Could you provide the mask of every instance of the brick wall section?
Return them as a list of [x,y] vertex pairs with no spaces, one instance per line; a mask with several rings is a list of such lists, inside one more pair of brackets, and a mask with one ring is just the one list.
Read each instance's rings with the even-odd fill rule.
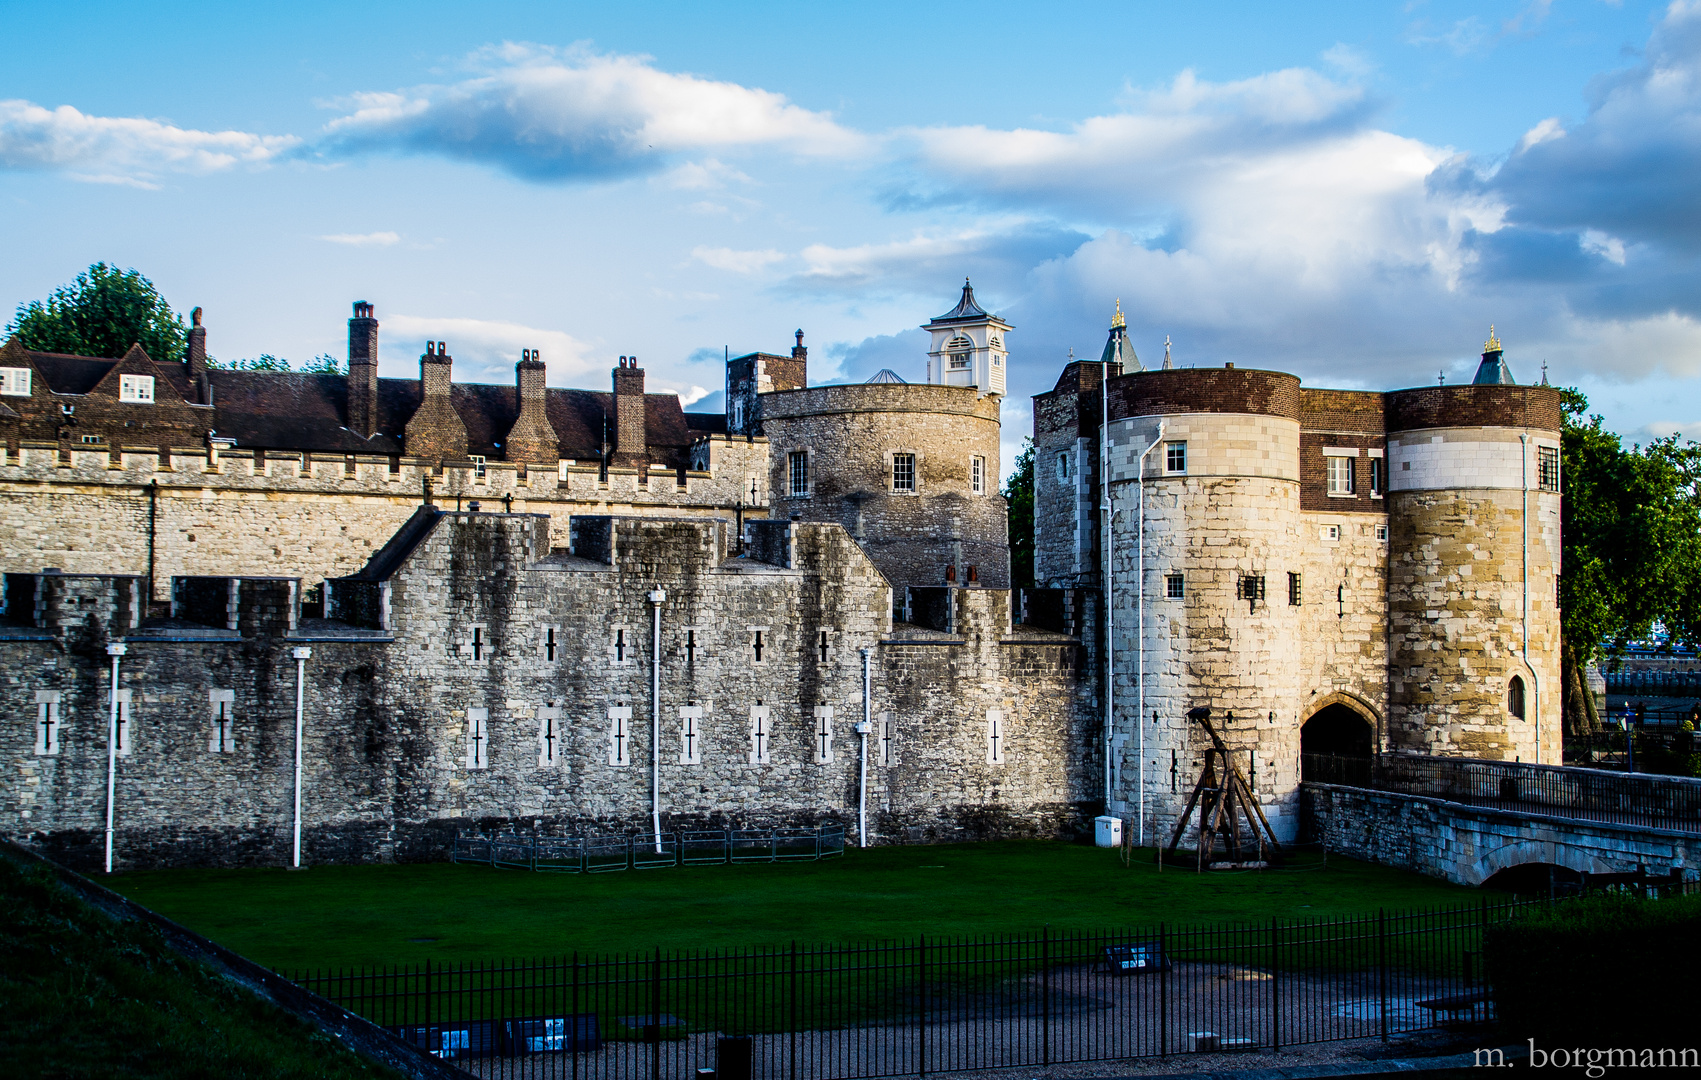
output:
[[1300,418],[1300,382],[1297,376],[1279,372],[1232,368],[1217,368],[1157,370],[1127,374],[1111,380],[1110,407],[1113,419],[1198,412],[1220,412]]
[[1391,432],[1435,427],[1476,426],[1525,428],[1556,433],[1562,430],[1561,396],[1556,388],[1537,386],[1486,385],[1461,385],[1418,388],[1388,392],[1387,430]]
[[546,365],[539,360],[522,360],[516,364],[516,382],[520,405],[520,414],[502,441],[506,460],[554,469],[560,457],[558,438],[546,415]]
[[[957,633],[948,640],[917,642],[913,631],[890,632],[885,580],[837,525],[774,524],[792,535],[796,567],[726,558],[730,536],[725,524],[659,519],[606,518],[613,563],[546,554],[550,525],[542,516],[443,514],[390,577],[394,641],[324,640],[332,624],[305,622],[296,635],[172,630],[132,633],[121,684],[134,692],[132,753],[120,762],[117,802],[119,866],[280,864],[288,855],[295,643],[312,642],[305,693],[304,840],[308,862],[441,859],[450,836],[483,827],[573,834],[646,830],[649,818],[651,588],[662,588],[662,781],[664,828],[855,822],[862,647],[874,649],[872,712],[893,721],[886,765],[880,765],[879,727],[870,741],[868,805],[874,841],[1055,834],[1084,829],[1092,798],[1073,640],[1010,627],[1007,592],[959,589]],[[4,831],[85,867],[98,860],[104,800],[106,655],[112,623],[55,626],[45,640],[0,640],[8,669],[27,674],[0,687],[0,754],[7,766],[0,802]],[[42,688],[62,691],[62,751],[56,758],[33,755],[34,692]],[[212,688],[234,691],[234,751],[209,751]],[[608,706],[632,707],[630,766],[609,765]],[[749,708],[759,702],[772,710],[770,762],[750,764]],[[702,764],[681,764],[680,706],[702,707]],[[467,768],[468,709],[487,709],[487,769]],[[555,766],[540,766],[540,707],[561,709]],[[833,706],[832,762],[816,762],[815,708]],[[1005,762],[988,764],[987,715],[996,708],[1004,718]],[[627,630],[627,662],[614,658],[614,629]],[[752,656],[751,626],[765,629],[763,662]],[[548,631],[561,643],[553,661],[545,656]]]
[[647,447],[645,401],[645,371],[635,366],[621,366],[612,371],[614,404],[611,463],[631,467],[642,467],[646,462]]
[[420,382],[422,393],[421,404],[406,424],[403,443],[405,452],[410,456],[431,460],[464,460],[468,452],[467,428],[451,402],[452,357],[429,350],[420,360]]
[[[858,384],[778,392],[762,397],[764,427],[771,444],[772,517],[840,523],[864,548],[901,595],[907,585],[945,585],[949,566],[957,583],[967,584],[969,567],[974,567],[982,586],[1001,589],[1009,588],[1007,507],[999,491],[999,399],[959,387],[891,384]],[[791,496],[787,456],[794,451],[809,454],[809,493],[801,498]],[[915,462],[915,491],[903,494],[892,490],[892,454],[912,454]],[[972,491],[972,457],[984,459],[983,492]]]
[[354,304],[355,315],[349,319],[348,330],[347,423],[351,430],[364,438],[371,438],[378,428],[378,321],[372,317],[372,306],[363,302]]

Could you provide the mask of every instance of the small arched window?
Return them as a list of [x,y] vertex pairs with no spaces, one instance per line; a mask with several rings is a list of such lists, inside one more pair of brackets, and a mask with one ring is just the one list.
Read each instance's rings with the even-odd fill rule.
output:
[[1513,676],[1508,684],[1507,699],[1507,706],[1508,712],[1518,719],[1525,719],[1525,686],[1521,676]]

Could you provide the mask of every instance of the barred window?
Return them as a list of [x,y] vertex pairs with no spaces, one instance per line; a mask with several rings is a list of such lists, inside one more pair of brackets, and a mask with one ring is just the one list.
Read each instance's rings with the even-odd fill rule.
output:
[[789,493],[793,497],[803,497],[808,495],[808,464],[806,451],[795,451],[788,454]]
[[908,453],[896,453],[892,459],[892,490],[898,492],[913,492],[916,488],[915,465],[915,455]]
[[1538,485],[1541,490],[1555,492],[1559,491],[1559,451],[1557,447],[1538,446]]
[[1183,441],[1165,443],[1165,472],[1172,474],[1185,474],[1187,470],[1187,443]]
[[1334,496],[1351,495],[1354,490],[1354,458],[1343,456],[1330,456],[1326,458],[1327,472],[1327,494]]
[[1290,572],[1288,576],[1288,601],[1291,606],[1302,606],[1302,579],[1300,573]]
[[971,481],[973,494],[985,494],[985,458],[981,456],[973,456],[971,460]]
[[1185,598],[1185,580],[1182,574],[1172,574],[1165,577],[1166,598],[1172,600],[1180,600]]

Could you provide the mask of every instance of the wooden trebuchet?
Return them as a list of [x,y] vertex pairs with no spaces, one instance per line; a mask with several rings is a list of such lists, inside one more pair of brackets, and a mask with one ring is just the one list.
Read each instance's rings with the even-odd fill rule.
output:
[[[1188,718],[1200,722],[1213,744],[1205,752],[1204,767],[1172,835],[1164,856],[1172,859],[1190,824],[1195,805],[1199,810],[1199,832],[1196,850],[1196,868],[1201,871],[1219,860],[1216,851],[1218,836],[1224,839],[1227,857],[1219,861],[1235,865],[1273,865],[1281,861],[1282,850],[1257,800],[1235,762],[1231,752],[1210,722],[1211,709],[1201,706],[1189,711]],[[1254,849],[1257,858],[1250,860],[1245,856]],[[1216,765],[1221,758],[1220,776]]]

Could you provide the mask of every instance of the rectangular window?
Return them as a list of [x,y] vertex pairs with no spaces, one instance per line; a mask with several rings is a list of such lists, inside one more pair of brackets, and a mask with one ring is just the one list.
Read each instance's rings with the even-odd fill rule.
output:
[[103,443],[103,436],[99,435],[81,435],[81,443],[84,445],[95,445]]
[[0,395],[9,396],[31,396],[31,368],[0,367]]
[[764,765],[770,763],[771,735],[771,712],[770,707],[759,704],[750,708],[750,718],[749,733],[751,742],[749,758],[749,763],[753,765]]
[[630,726],[632,711],[631,706],[617,706],[608,708],[609,765],[619,767],[628,766],[630,762]]
[[488,708],[468,708],[466,730],[466,768],[481,770],[487,768],[488,762],[487,744],[488,740]]
[[1172,475],[1185,474],[1187,470],[1187,443],[1183,441],[1165,443],[1165,472]]
[[[127,688],[117,690],[117,718],[115,748],[117,757],[128,757],[131,749],[131,713],[132,691]],[[112,697],[110,690],[106,696],[106,705],[110,708]],[[103,718],[110,724],[110,716]]]
[[345,478],[356,478],[358,474],[357,460],[355,456],[351,454],[344,457],[344,474]]
[[38,756],[58,756],[60,749],[60,713],[61,691],[36,691],[37,716],[35,727],[35,746],[34,753]]
[[806,497],[808,493],[808,456],[806,451],[795,451],[787,454],[789,485],[790,497]]
[[234,752],[234,690],[209,689],[209,702],[211,714],[211,728],[208,747],[209,752],[218,753]]
[[125,402],[146,403],[154,403],[154,377],[138,375],[120,375],[120,399]]
[[473,464],[475,477],[479,479],[484,479],[487,475],[487,457],[483,455],[469,455],[469,459]]
[[915,455],[907,453],[895,453],[892,458],[892,490],[896,492],[914,492],[916,487],[915,468]]
[[679,707],[680,752],[679,765],[694,765],[701,764],[701,726],[703,711],[701,706]]
[[986,764],[1004,764],[1004,722],[1001,710],[994,709],[988,711],[987,728]]
[[1265,598],[1265,579],[1261,576],[1248,576],[1240,578],[1239,599],[1245,600],[1255,607],[1257,602]]
[[1291,606],[1302,606],[1302,579],[1300,573],[1290,572],[1288,576],[1288,601]]
[[1538,462],[1538,484],[1541,491],[1558,492],[1560,488],[1560,469],[1559,448],[1550,446],[1537,446]]
[[1172,600],[1181,600],[1185,598],[1185,580],[1182,574],[1172,574],[1165,577],[1166,598]]
[[556,626],[545,626],[543,630],[543,635],[540,644],[540,651],[542,658],[545,662],[552,663],[558,662],[561,657],[563,645],[560,628]]
[[1389,530],[1387,525],[1376,525],[1374,531],[1375,539],[1379,541],[1387,541],[1389,537]]
[[469,628],[469,637],[460,647],[460,652],[462,656],[469,658],[476,662],[484,662],[490,658],[491,650],[491,644],[486,626],[476,624]]
[[548,768],[557,766],[560,760],[562,731],[561,726],[563,709],[550,703],[537,707],[536,714],[538,719],[539,767]]
[[623,626],[616,626],[611,629],[611,637],[608,652],[614,666],[627,666],[633,662],[633,651],[630,628]]
[[769,650],[768,635],[767,628],[751,627],[750,631],[752,635],[751,641],[753,662],[757,664],[763,663]]
[[825,663],[829,660],[829,632],[825,630],[819,631],[818,649],[820,662]]
[[1327,494],[1331,496],[1349,496],[1353,494],[1354,468],[1355,458],[1343,456],[1327,456],[1326,460],[1327,476]]
[[829,764],[834,761],[833,742],[833,706],[819,705],[814,707],[815,729],[815,764]]
[[971,485],[973,494],[985,494],[985,458],[981,456],[972,456],[971,461]]
[[1341,538],[1341,531],[1339,525],[1326,525],[1321,527],[1320,532],[1320,538],[1325,542],[1338,542]]
[[1070,457],[1068,453],[1064,452],[1057,455],[1057,471],[1059,480],[1068,480],[1071,474],[1070,463]]
[[1369,475],[1370,497],[1375,498],[1381,498],[1386,488],[1386,462],[1379,451],[1371,451],[1371,456],[1368,463],[1369,467]]
[[878,760],[881,767],[895,763],[895,728],[890,711],[879,714],[877,731],[879,740],[878,753]]

